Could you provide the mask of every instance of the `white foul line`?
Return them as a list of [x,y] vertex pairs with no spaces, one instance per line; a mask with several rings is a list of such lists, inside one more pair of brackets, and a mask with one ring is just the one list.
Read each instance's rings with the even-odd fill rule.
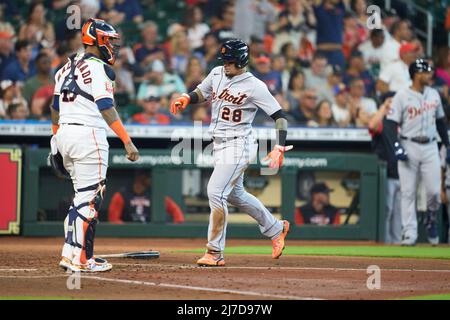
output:
[[[208,270],[238,269],[257,270],[288,270],[311,271],[361,271],[365,272],[368,270],[365,268],[337,268],[301,267],[286,267],[272,266],[258,267],[236,266],[210,267],[202,267],[190,265],[172,265],[152,264],[114,263],[114,265],[121,266],[136,266],[143,267],[166,268],[195,269]],[[381,271],[396,272],[423,272],[430,273],[428,272],[443,273],[450,273],[450,265],[448,270],[442,270],[433,269],[435,270],[417,269],[399,269],[381,268]]]
[[210,288],[206,287],[190,286],[172,284],[162,283],[158,283],[143,281],[128,280],[122,279],[117,279],[107,278],[95,276],[83,276],[83,278],[88,278],[101,281],[105,281],[121,283],[130,284],[151,286],[162,287],[191,290],[200,291],[214,292],[234,294],[265,297],[272,298],[282,299],[301,300],[319,300],[318,298],[304,297],[285,295],[268,294],[250,291],[245,291],[225,289]]
[[21,268],[23,269],[17,268],[12,268],[8,269],[0,269],[0,272],[17,272],[22,271],[27,272],[36,271],[39,269],[25,269]]

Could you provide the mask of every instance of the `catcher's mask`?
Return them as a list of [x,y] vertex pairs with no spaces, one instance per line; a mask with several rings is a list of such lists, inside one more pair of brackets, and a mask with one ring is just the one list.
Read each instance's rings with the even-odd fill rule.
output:
[[112,26],[103,20],[99,19],[93,19],[91,18],[83,25],[82,30],[82,40],[83,44],[90,46],[96,46],[99,50],[101,54],[101,59],[110,65],[114,64],[119,52],[120,46],[120,36],[113,26]]

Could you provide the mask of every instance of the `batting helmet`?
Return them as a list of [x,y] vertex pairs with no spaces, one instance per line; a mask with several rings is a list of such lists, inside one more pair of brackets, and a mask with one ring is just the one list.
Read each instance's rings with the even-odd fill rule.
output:
[[247,44],[241,40],[237,39],[233,39],[227,41],[222,45],[218,59],[224,61],[234,61],[237,68],[243,68],[248,65],[249,59],[249,48]]
[[409,73],[412,80],[414,79],[414,75],[419,72],[431,72],[434,70],[433,69],[427,61],[423,59],[417,59],[416,61],[412,63],[409,67]]
[[120,36],[113,26],[100,19],[90,19],[82,26],[82,40],[83,44],[90,46],[96,46],[99,50],[101,54],[101,59],[108,64],[113,65],[117,57],[120,46],[117,42],[120,40]]

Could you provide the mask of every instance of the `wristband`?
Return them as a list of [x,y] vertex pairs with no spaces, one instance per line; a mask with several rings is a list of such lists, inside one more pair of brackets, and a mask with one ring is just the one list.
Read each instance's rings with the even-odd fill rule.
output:
[[110,127],[115,133],[122,141],[124,144],[128,144],[131,140],[127,132],[120,119],[116,119],[112,124],[111,122]]

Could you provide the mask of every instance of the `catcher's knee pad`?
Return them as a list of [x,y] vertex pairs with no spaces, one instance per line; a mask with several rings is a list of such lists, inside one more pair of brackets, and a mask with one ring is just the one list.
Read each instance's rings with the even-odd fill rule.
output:
[[102,181],[96,184],[86,187],[78,189],[77,190],[78,193],[86,192],[90,192],[94,191],[92,198],[87,202],[82,203],[76,207],[79,209],[89,205],[89,208],[94,209],[97,213],[101,207],[104,197],[106,189],[106,180],[102,180]]
[[76,240],[74,241],[73,233],[74,231],[74,226],[75,222],[78,217],[79,214],[77,210],[74,206],[71,206],[68,213],[67,222],[67,231],[65,241],[65,243],[69,244],[73,246],[77,246],[77,244]]

